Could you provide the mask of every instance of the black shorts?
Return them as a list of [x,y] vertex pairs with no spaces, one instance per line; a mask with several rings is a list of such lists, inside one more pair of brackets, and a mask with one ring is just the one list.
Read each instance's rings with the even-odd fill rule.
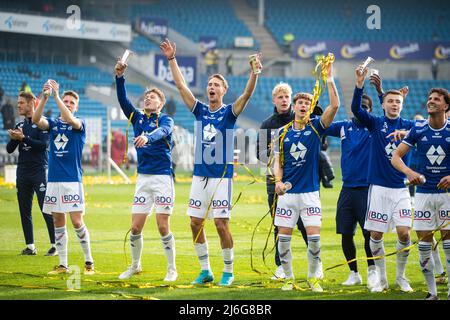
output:
[[355,234],[356,229],[356,225],[358,222],[362,230],[364,228],[365,218],[367,210],[368,192],[369,187],[355,187],[353,188],[343,187],[340,193],[337,205],[336,222],[336,233],[349,235],[350,234]]

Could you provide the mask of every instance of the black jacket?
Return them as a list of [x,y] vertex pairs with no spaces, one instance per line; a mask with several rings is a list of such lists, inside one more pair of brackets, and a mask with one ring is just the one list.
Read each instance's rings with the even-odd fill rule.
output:
[[49,136],[48,131],[44,131],[40,129],[34,124],[32,122],[30,117],[29,119],[25,119],[16,124],[15,129],[21,128],[25,137],[23,141],[13,140],[11,139],[8,143],[6,148],[8,153],[12,153],[19,146],[18,168],[17,173],[28,173],[40,170],[46,170],[48,163],[48,150]]

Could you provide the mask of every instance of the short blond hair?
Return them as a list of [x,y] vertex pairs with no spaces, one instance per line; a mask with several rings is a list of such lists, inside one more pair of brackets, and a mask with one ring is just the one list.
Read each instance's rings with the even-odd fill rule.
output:
[[64,91],[61,97],[63,99],[66,95],[74,97],[78,102],[79,100],[79,96],[75,91],[71,90],[66,90],[68,91]]
[[18,96],[24,98],[27,102],[28,103],[29,103],[32,101],[34,104],[36,100],[36,98],[33,93],[30,92],[20,91]]
[[159,97],[162,102],[163,107],[166,101],[164,93],[159,88],[153,87],[152,88],[148,88],[144,93],[144,98],[147,94],[152,93],[154,93]]
[[286,94],[292,95],[292,89],[290,85],[286,83],[282,82],[280,82],[273,88],[272,92],[272,96],[273,98],[281,92],[288,93]]
[[313,95],[309,93],[303,92],[299,92],[294,96],[293,103],[295,104],[297,100],[302,99],[308,100],[308,101],[312,102]]
[[216,73],[218,74],[214,74],[208,77],[208,82],[213,78],[215,78],[221,80],[225,89],[228,89],[228,83],[225,78],[222,74]]
[[398,95],[402,96],[403,99],[404,97],[401,91],[394,89],[389,89],[391,90],[388,90],[384,93],[383,98],[383,103],[384,101],[387,96],[387,95],[391,94],[392,95]]

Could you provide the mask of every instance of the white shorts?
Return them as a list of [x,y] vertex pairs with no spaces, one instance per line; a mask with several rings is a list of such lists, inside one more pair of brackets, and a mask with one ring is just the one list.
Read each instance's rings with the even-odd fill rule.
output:
[[48,182],[45,195],[43,207],[43,212],[47,214],[58,213],[81,212],[85,213],[84,191],[82,183],[78,182]]
[[322,217],[320,197],[319,192],[315,192],[290,194],[288,193],[283,195],[278,198],[275,216],[274,225],[280,227],[294,228],[300,216],[305,227],[314,226],[321,226]]
[[132,208],[132,214],[151,214],[154,207],[157,214],[172,214],[175,198],[175,193],[172,176],[168,175],[158,175],[138,174],[136,182],[136,186]]
[[446,193],[439,193],[435,194],[427,193],[416,193],[415,200],[415,208],[413,225],[413,229],[419,231],[430,231],[435,229],[448,223],[449,224],[440,230],[450,230],[450,196]]
[[400,226],[411,227],[412,218],[410,196],[408,188],[389,188],[376,185],[370,185],[369,189],[368,204],[368,210],[366,214],[366,218],[364,228],[369,231],[374,231],[386,233],[393,228]]
[[[221,182],[219,178],[213,178],[193,176],[190,194],[189,205],[187,211],[187,215],[204,219],[206,216],[208,219],[217,218],[230,218],[231,214],[232,188],[232,178],[223,178]],[[208,214],[207,211],[211,201],[212,201]]]

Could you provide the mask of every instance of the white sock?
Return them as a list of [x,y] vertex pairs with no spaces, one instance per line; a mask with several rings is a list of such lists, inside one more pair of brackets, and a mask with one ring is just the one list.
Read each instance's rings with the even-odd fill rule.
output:
[[[449,275],[450,273],[450,240],[444,240],[443,243],[443,248],[446,260],[446,265],[447,275]],[[448,294],[450,297],[450,281],[448,285],[449,287]]]
[[204,243],[198,243],[194,244],[194,247],[200,263],[201,269],[202,270],[211,270],[210,265],[208,251],[208,244],[206,240]]
[[[407,261],[409,254],[409,250],[405,250],[397,253],[396,273],[396,277],[405,277],[405,272]],[[407,247],[410,246],[410,241],[409,238],[407,242],[402,242],[399,240],[397,241],[396,248],[397,251]]]
[[[385,255],[384,244],[383,239],[378,240],[374,240],[371,236],[370,239],[370,247],[373,257],[379,256],[383,256]],[[386,261],[384,256],[383,258],[373,260],[375,264],[378,268],[380,273],[380,280],[387,281],[386,268]]]
[[[432,257],[434,261],[435,271],[436,274],[439,275],[443,273],[444,271],[439,252],[439,248],[437,245],[436,247],[433,251],[432,249]],[[433,244],[432,242],[433,248],[436,244],[436,242],[433,237]]]
[[172,233],[169,233],[168,235],[161,237],[161,239],[163,247],[167,260],[168,265],[168,269],[175,270],[176,270],[175,258],[176,256],[175,242],[174,237]]
[[233,273],[234,255],[234,253],[233,248],[224,248],[226,249],[222,249],[222,254],[224,262],[224,267],[223,272]]
[[141,256],[142,252],[143,244],[143,239],[142,234],[134,235],[130,233],[130,243],[132,262],[132,268],[137,269],[140,265]]
[[78,229],[75,229],[76,234],[79,241],[84,254],[85,260],[85,262],[92,262],[93,264],[93,259],[91,254],[90,239],[89,231],[85,225],[84,225]]
[[434,276],[434,262],[431,254],[432,248],[432,243],[420,241],[418,244],[419,254],[419,261],[421,269],[426,281],[429,293],[433,295],[437,295],[437,291],[436,284]]
[[316,234],[312,235],[307,235],[308,243],[307,253],[308,261],[308,278],[314,278],[316,275],[321,260],[320,257],[320,234]]
[[31,250],[35,250],[35,244],[27,244],[27,247]]
[[278,237],[278,246],[280,261],[287,279],[292,279],[294,278],[293,273],[292,263],[291,244],[291,240],[292,236],[290,235],[283,235],[279,234]]
[[58,227],[60,228],[55,227],[55,239],[56,243],[55,245],[57,249],[59,256],[59,265],[64,265],[62,266],[68,267],[68,257],[67,253],[68,243],[68,236],[67,231],[65,226],[63,227]]

